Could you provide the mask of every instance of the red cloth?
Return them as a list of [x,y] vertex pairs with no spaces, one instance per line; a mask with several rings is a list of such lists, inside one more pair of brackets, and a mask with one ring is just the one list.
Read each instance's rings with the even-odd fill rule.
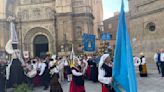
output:
[[87,68],[86,73],[87,78],[90,79],[91,73],[91,69],[90,64]]
[[39,73],[37,73],[37,74],[33,79],[33,83],[35,87],[41,86],[41,76],[40,78]]
[[102,92],[109,92],[109,91],[103,84],[102,87]]
[[77,86],[73,80],[72,80],[70,84],[70,92],[85,92],[85,90],[84,86]]

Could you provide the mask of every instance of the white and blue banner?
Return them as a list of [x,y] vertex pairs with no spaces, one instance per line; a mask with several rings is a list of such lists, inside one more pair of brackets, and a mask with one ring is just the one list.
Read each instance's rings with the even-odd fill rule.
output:
[[96,50],[96,46],[95,48],[96,42],[95,44],[96,40],[96,36],[95,35],[87,34],[83,34],[82,38],[83,40],[83,44],[84,46],[83,51],[90,52],[95,52]]

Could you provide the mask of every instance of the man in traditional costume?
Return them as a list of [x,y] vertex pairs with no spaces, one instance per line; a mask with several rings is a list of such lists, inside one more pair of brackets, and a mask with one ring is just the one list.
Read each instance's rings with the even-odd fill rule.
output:
[[140,76],[141,77],[147,77],[148,76],[147,71],[146,59],[143,53],[139,54],[142,56],[140,58],[141,62],[139,66]]
[[85,70],[82,69],[84,68],[79,65],[80,61],[78,59],[74,59],[75,65],[76,66],[72,67],[72,73],[73,77],[72,80],[70,84],[70,92],[85,92],[84,81],[84,76]]
[[161,56],[160,57],[161,65],[162,77],[164,77],[164,50],[161,50]]
[[99,70],[98,79],[102,84],[102,92],[114,92],[114,91],[111,85],[112,81],[112,64],[111,59],[109,55],[110,54],[106,54],[102,55],[102,56],[99,63]]

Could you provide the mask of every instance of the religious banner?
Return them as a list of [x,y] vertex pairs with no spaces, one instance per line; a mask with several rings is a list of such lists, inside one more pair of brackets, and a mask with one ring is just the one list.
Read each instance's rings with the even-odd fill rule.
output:
[[111,40],[111,36],[110,33],[105,32],[103,33],[102,34],[102,41],[110,41]]
[[95,35],[88,34],[84,34],[82,38],[83,38],[83,44],[84,46],[83,51],[90,52],[94,52],[96,49],[95,45],[96,39]]

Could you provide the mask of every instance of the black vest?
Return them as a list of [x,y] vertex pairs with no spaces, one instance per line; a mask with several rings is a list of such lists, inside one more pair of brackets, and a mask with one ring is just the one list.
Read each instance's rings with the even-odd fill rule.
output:
[[109,65],[103,64],[101,68],[105,71],[105,76],[103,77],[112,77],[112,67],[107,66]]
[[[74,81],[76,85],[80,86],[84,86],[84,76],[83,75],[81,76],[77,76],[73,75],[73,81]],[[80,71],[75,68],[72,68],[72,70],[76,70],[74,71],[78,72]]]

